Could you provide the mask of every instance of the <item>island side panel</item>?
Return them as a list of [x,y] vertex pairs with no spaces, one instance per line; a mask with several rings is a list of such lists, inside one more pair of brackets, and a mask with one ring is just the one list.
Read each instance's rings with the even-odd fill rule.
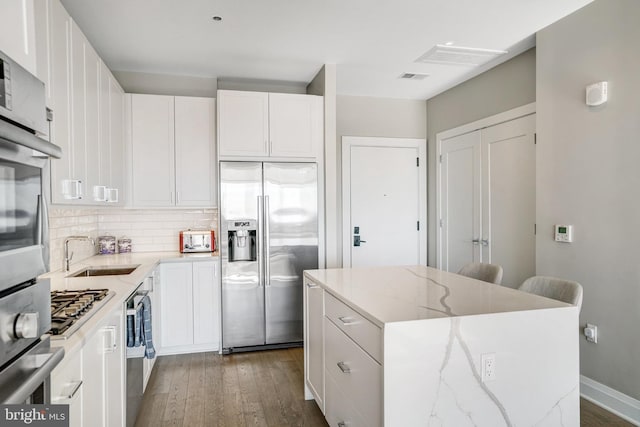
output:
[[[385,324],[384,343],[384,426],[419,426],[436,425],[460,427],[465,426],[579,426],[579,388],[578,309],[574,307],[536,310]],[[495,379],[482,382],[482,355],[495,355]]]

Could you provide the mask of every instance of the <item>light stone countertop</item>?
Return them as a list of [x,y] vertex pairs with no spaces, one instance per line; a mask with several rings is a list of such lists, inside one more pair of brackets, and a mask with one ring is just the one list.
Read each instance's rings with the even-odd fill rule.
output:
[[[55,347],[64,347],[66,356],[78,351],[93,334],[108,321],[109,315],[119,308],[145,279],[150,275],[155,267],[161,263],[174,262],[183,262],[218,261],[218,252],[209,253],[184,254],[177,252],[147,252],[143,253],[134,253],[110,255],[96,255],[72,265],[69,272],[55,271],[41,276],[41,278],[49,278],[51,282],[51,290],[104,289],[108,289],[115,295],[95,313],[75,332],[67,340],[57,339],[51,339],[51,345]],[[71,274],[88,267],[139,265],[130,275],[83,277],[66,277]]]
[[381,327],[386,323],[464,316],[482,315],[509,312],[574,307],[568,304],[506,287],[485,282],[425,266],[400,266],[398,267],[370,267],[342,269],[308,270],[304,275],[313,280],[331,294],[366,317],[371,321]]

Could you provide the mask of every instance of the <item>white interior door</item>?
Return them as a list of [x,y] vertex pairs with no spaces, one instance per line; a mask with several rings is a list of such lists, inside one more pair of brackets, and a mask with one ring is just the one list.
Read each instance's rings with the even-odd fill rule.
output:
[[481,226],[481,134],[479,130],[469,133],[447,139],[442,141],[440,161],[441,165],[440,192],[441,222],[440,226],[441,234],[439,251],[440,255],[439,268],[456,273],[461,267],[470,262],[481,262],[480,240]]
[[[484,124],[473,130],[466,124],[461,134],[440,139],[439,211],[441,220],[438,249],[438,267],[456,273],[465,263],[480,262],[502,265],[504,272],[502,285],[517,287],[527,278],[535,275],[535,114],[529,114],[510,120],[503,120],[498,124]],[[450,136],[455,131],[447,131]]]
[[504,270],[502,285],[517,287],[527,278],[535,275],[535,114],[496,125],[482,130],[483,187],[488,190],[483,192],[482,259],[502,266]]
[[343,267],[351,267],[390,265],[413,265],[426,263],[426,234],[424,186],[426,182],[424,155],[425,140],[386,138],[366,138],[344,137],[343,145]]

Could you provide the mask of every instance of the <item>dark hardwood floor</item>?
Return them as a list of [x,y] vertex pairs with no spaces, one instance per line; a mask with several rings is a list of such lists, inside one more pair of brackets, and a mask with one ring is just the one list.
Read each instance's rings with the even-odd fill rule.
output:
[[314,401],[304,401],[303,379],[304,375],[302,348],[236,354],[221,356],[216,353],[201,353],[173,356],[165,356],[158,359],[142,402],[136,426],[221,426],[230,427],[255,426],[328,426]]
[[[183,426],[187,427],[211,426],[230,427],[253,426],[328,426],[315,401],[305,401],[303,387],[303,349],[289,349],[236,354],[222,357],[216,353],[202,353],[159,357],[142,402],[136,426]],[[581,398],[581,427],[624,427],[633,425]]]

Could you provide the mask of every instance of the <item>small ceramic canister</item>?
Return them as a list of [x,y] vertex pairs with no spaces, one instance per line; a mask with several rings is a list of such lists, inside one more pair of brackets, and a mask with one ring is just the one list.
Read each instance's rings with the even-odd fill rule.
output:
[[99,254],[116,254],[116,238],[113,236],[104,235],[106,236],[99,236],[98,239]]
[[131,239],[127,237],[123,236],[118,240],[118,252],[121,253],[130,253],[132,244]]

